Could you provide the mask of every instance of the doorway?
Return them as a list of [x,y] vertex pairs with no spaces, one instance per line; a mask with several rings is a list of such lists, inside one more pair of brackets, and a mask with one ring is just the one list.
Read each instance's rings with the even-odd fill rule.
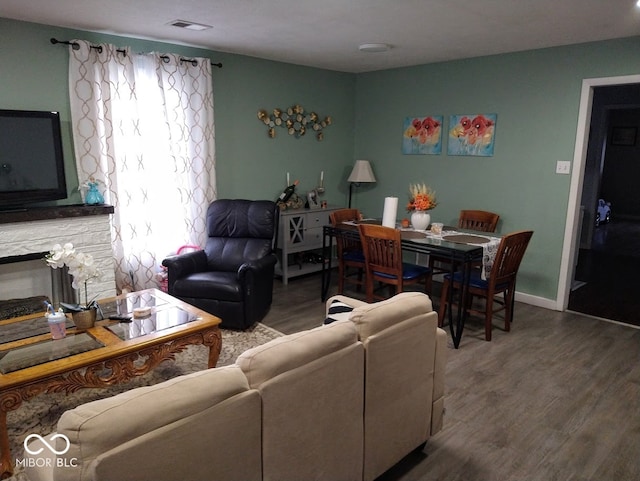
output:
[[593,242],[590,249],[579,249],[575,279],[579,282],[575,283],[569,296],[568,310],[633,325],[640,327],[640,222],[613,218],[611,221],[596,228]]
[[[567,227],[577,223],[571,237],[575,250],[571,254],[573,267],[563,307],[573,311],[622,322],[639,325],[640,290],[640,201],[636,194],[640,171],[637,160],[640,156],[640,86],[637,76],[623,78],[597,79],[583,82],[583,96],[581,102],[582,125],[579,121],[570,200]],[[611,221],[596,223],[597,207],[600,198],[611,204]],[[576,206],[580,207],[578,219],[570,217]],[[586,119],[585,111],[591,111],[590,117]],[[580,194],[574,197],[578,185]],[[565,253],[567,248],[567,236],[565,236]]]

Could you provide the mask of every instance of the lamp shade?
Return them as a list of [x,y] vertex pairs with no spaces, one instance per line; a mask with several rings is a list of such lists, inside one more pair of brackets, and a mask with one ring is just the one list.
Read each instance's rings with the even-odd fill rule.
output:
[[350,175],[347,180],[353,183],[372,183],[377,181],[374,175],[370,164],[368,160],[357,160]]

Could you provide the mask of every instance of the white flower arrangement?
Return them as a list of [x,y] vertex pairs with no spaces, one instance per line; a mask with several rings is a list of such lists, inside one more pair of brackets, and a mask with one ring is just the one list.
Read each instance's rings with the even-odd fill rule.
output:
[[95,307],[95,301],[89,302],[87,291],[87,282],[99,277],[100,273],[91,255],[76,251],[72,243],[67,243],[63,245],[55,244],[50,252],[45,257],[46,264],[55,269],[67,266],[73,279],[72,284],[73,288],[80,289],[84,284],[85,298],[85,302],[84,306],[77,306],[81,310],[86,310]]

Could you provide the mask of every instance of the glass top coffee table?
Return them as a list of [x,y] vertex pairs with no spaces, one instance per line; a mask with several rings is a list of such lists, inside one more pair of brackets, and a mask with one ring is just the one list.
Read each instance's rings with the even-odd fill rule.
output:
[[[175,354],[184,350],[190,345],[201,344],[209,347],[208,368],[215,367],[221,350],[220,319],[155,289],[150,289],[99,301],[104,318],[87,330],[76,329],[70,318],[67,323],[67,336],[62,339],[52,340],[44,312],[38,314],[0,321],[0,480],[13,472],[6,420],[8,411],[19,408],[23,402],[43,392],[74,392],[82,388],[107,387],[145,374],[165,360],[174,358]],[[148,315],[134,317],[135,308],[149,309]]]

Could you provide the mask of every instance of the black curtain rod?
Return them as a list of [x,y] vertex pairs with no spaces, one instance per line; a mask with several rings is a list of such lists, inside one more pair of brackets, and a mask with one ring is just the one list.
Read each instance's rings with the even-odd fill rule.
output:
[[[80,46],[77,42],[63,41],[58,40],[54,38],[51,38],[50,41],[53,45],[58,44],[70,45],[74,50],[79,50]],[[180,62],[190,62],[193,66],[197,66],[197,60],[180,57]],[[91,45],[90,48],[98,50],[99,53],[102,53],[102,46],[95,46]],[[160,58],[162,58],[165,63],[170,60],[169,56],[161,55]],[[222,63],[215,63],[211,62],[211,65],[218,68],[222,68]],[[126,56],[126,50],[122,49],[117,49],[117,52],[121,53]]]

